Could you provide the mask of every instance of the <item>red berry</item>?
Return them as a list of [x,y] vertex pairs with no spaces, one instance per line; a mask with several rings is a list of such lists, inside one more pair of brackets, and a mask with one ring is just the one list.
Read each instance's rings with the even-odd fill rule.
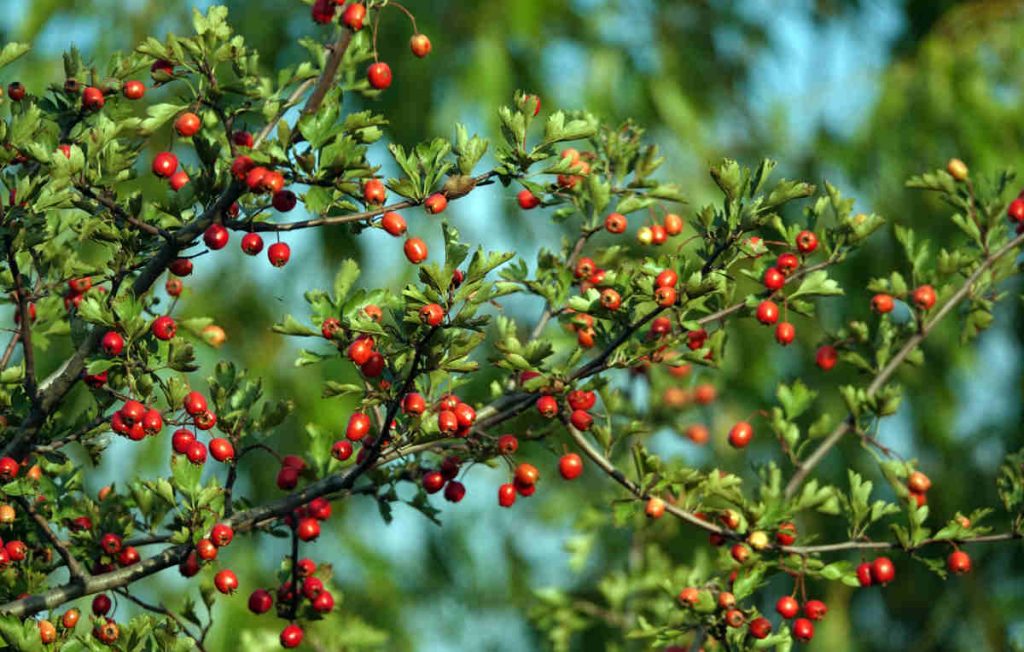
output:
[[499,452],[504,455],[513,455],[518,449],[518,439],[514,435],[508,434],[499,436],[497,445]]
[[343,12],[341,20],[343,24],[353,31],[358,31],[362,29],[366,14],[366,9],[364,5],[359,3],[354,3],[347,6]]
[[312,601],[311,608],[319,613],[328,613],[333,610],[335,602],[332,595],[329,591],[323,590]]
[[758,306],[756,312],[756,318],[763,324],[768,325],[775,324],[779,317],[779,309],[776,303],[769,300],[764,300]]
[[559,461],[559,471],[562,477],[566,480],[571,480],[575,479],[581,475],[583,470],[583,465],[582,460],[578,454],[574,453],[569,453],[561,457]]
[[655,290],[654,299],[657,304],[662,307],[668,307],[672,306],[676,303],[677,293],[675,289],[671,287],[660,287]]
[[271,609],[273,604],[273,599],[270,593],[264,589],[258,589],[253,591],[249,598],[248,605],[249,610],[256,614],[261,614],[265,613]]
[[838,361],[838,353],[835,347],[828,345],[824,345],[819,347],[816,353],[816,363],[818,367],[824,371],[829,371],[834,368]]
[[895,569],[891,560],[886,557],[879,557],[874,560],[871,565],[871,576],[873,583],[885,585],[893,580],[895,576]]
[[553,397],[549,395],[538,397],[536,404],[538,410],[543,417],[548,418],[552,418],[556,416],[559,410],[557,400]]
[[397,237],[406,233],[407,225],[403,217],[395,211],[389,211],[384,214],[381,219],[381,227],[389,234]]
[[781,322],[776,326],[775,337],[776,341],[782,346],[786,346],[793,342],[795,335],[795,327],[789,322]]
[[181,258],[177,258],[169,264],[168,268],[172,274],[182,277],[190,275],[193,270],[193,264],[190,259]]
[[731,446],[738,449],[744,448],[751,442],[753,435],[753,430],[751,425],[745,421],[741,421],[734,425],[729,432],[728,439]]
[[424,397],[420,394],[412,391],[403,398],[402,406],[402,410],[404,414],[420,415],[425,411],[426,405]]
[[388,64],[381,62],[377,62],[368,67],[367,74],[367,78],[370,84],[374,89],[381,90],[387,89],[392,84],[392,73]]
[[230,525],[223,523],[219,523],[214,525],[211,530],[210,539],[213,544],[218,547],[224,547],[230,544],[233,539],[234,532]]
[[814,637],[814,625],[810,620],[803,618],[799,618],[793,622],[792,629],[793,635],[796,640],[803,642],[808,642]]
[[787,276],[797,269],[800,263],[799,259],[795,254],[787,252],[779,256],[776,262],[777,269],[783,274]]
[[215,574],[214,583],[217,590],[223,594],[233,594],[237,589],[239,584],[236,574],[232,571],[228,569],[224,569]]
[[227,245],[229,238],[229,231],[223,226],[219,224],[211,224],[204,233],[203,238],[205,245],[212,250],[219,250],[223,248]]
[[775,607],[777,612],[785,619],[793,619],[799,612],[799,603],[791,596],[782,596],[776,603]]
[[294,209],[297,204],[297,197],[294,192],[287,190],[282,190],[274,193],[272,200],[272,204],[277,211],[284,212],[289,212]]
[[140,99],[144,96],[146,89],[145,85],[141,81],[133,80],[128,80],[123,87],[123,93],[126,98],[132,100],[136,100]]
[[959,550],[955,550],[947,557],[947,567],[950,572],[954,574],[965,574],[971,571],[971,560],[968,554]]
[[178,192],[189,183],[190,178],[185,170],[179,170],[172,174],[169,180],[169,185],[173,192]]
[[616,234],[621,234],[627,229],[628,223],[627,219],[624,215],[614,212],[606,216],[604,223],[605,228],[609,233]]
[[419,58],[424,58],[429,54],[432,48],[432,44],[427,36],[423,34],[414,34],[410,40],[410,48],[414,55]]
[[664,226],[666,233],[670,236],[675,236],[682,232],[684,225],[682,218],[678,215],[673,213],[665,214],[664,221]]
[[803,254],[809,254],[816,250],[818,243],[818,238],[812,231],[804,230],[799,233],[796,238],[796,246],[798,251]]
[[233,446],[229,440],[217,437],[210,440],[209,445],[209,450],[212,457],[219,462],[226,462],[234,460],[235,452]]
[[934,288],[930,285],[922,285],[915,289],[912,294],[912,299],[916,307],[924,311],[928,311],[935,305],[937,297]]
[[239,155],[233,161],[231,167],[232,176],[238,180],[246,180],[250,171],[254,169],[255,163],[250,157],[243,155]]
[[85,88],[82,95],[82,103],[84,109],[91,110],[98,110],[104,106],[105,102],[104,93],[98,88],[89,86]]
[[174,128],[180,137],[190,137],[194,135],[200,130],[201,122],[199,116],[191,112],[185,112],[178,117],[174,123]]
[[114,331],[108,331],[103,337],[101,341],[101,346],[105,354],[112,356],[120,355],[123,351],[124,347],[124,339],[120,334]]
[[22,540],[10,540],[5,543],[3,548],[12,562],[20,562],[26,559],[28,551],[27,545]]
[[445,315],[444,309],[438,304],[434,303],[423,306],[419,311],[419,318],[422,323],[432,327],[440,325]]
[[268,249],[268,259],[272,265],[272,266],[280,268],[286,265],[290,258],[290,248],[285,242],[277,242],[270,245]]
[[570,422],[577,430],[586,431],[590,429],[593,423],[593,417],[587,412],[583,410],[574,410],[570,416]]
[[529,190],[524,188],[517,195],[517,202],[521,209],[526,210],[531,210],[539,206],[541,202],[541,200]]
[[168,178],[178,169],[178,159],[173,153],[167,152],[161,152],[154,157],[152,164],[152,170],[154,174],[161,177]]
[[198,392],[192,391],[187,394],[183,400],[183,407],[188,414],[193,417],[207,410],[208,406],[206,399]]
[[8,96],[14,101],[20,101],[26,96],[26,89],[22,83],[16,81],[8,85]]
[[193,464],[198,466],[205,463],[207,456],[207,448],[203,443],[197,440],[190,442],[185,454],[188,460]]
[[428,253],[428,249],[426,243],[422,240],[418,238],[410,238],[406,240],[404,247],[404,252],[408,260],[414,264],[418,264],[426,260]]
[[527,486],[533,486],[538,482],[540,477],[538,469],[530,463],[522,463],[517,466],[514,473],[515,480],[520,483]]
[[756,639],[763,639],[770,635],[772,628],[771,622],[767,618],[759,617],[751,621],[748,627],[748,630],[751,636]]
[[151,331],[156,338],[162,340],[170,340],[176,335],[176,324],[172,317],[166,316],[160,316],[154,320],[151,326]]
[[333,444],[331,453],[334,458],[340,461],[345,461],[350,458],[353,453],[353,447],[350,441],[346,440],[339,440]]
[[109,555],[114,555],[121,551],[122,545],[122,539],[119,535],[112,533],[105,533],[100,540],[100,545],[104,552]]
[[776,535],[776,541],[781,545],[786,546],[791,545],[796,541],[797,535],[797,527],[791,522],[785,522],[779,525]]
[[302,518],[299,522],[296,528],[296,534],[300,540],[308,542],[317,539],[320,534],[320,524],[315,518]]
[[174,74],[174,66],[171,62],[164,60],[156,60],[151,67],[151,75],[155,81],[161,82],[168,81]]
[[865,562],[858,565],[856,569],[856,576],[861,587],[868,587],[873,584],[872,569],[872,564]]
[[804,615],[809,619],[813,621],[821,620],[827,613],[827,607],[825,603],[819,600],[810,600],[804,604]]
[[498,502],[501,507],[510,507],[516,501],[516,490],[514,485],[510,483],[506,483],[499,486],[498,495]]
[[600,302],[605,309],[612,311],[618,310],[621,305],[621,296],[617,291],[611,288],[605,288],[600,295]]
[[447,199],[445,195],[440,193],[435,193],[428,197],[424,204],[426,211],[431,214],[438,214],[443,212],[447,206]]
[[92,602],[92,611],[95,616],[104,616],[109,612],[112,606],[112,600],[105,594],[97,594]]
[[195,441],[195,437],[191,431],[183,429],[179,429],[174,432],[172,436],[172,447],[175,452],[179,454],[186,454],[188,448],[193,441]]
[[464,497],[466,493],[465,486],[460,482],[453,480],[445,486],[444,496],[447,501],[454,503],[460,502]]
[[351,415],[347,425],[345,435],[348,440],[353,441],[358,441],[364,438],[369,432],[371,425],[370,417],[367,414],[358,412]]
[[767,290],[774,292],[782,288],[785,284],[785,276],[777,267],[770,267],[765,272],[763,278],[763,283]]
[[575,410],[589,410],[593,408],[596,402],[596,395],[594,391],[573,390],[568,395],[567,400],[571,408]]
[[891,295],[880,293],[875,295],[871,300],[871,305],[872,309],[881,314],[885,314],[891,312],[894,307],[894,301]]
[[1007,212],[1007,216],[1011,221],[1020,223],[1024,221],[1024,198],[1019,197],[1010,202]]
[[264,244],[262,237],[259,234],[251,232],[244,235],[241,241],[241,248],[244,253],[251,256],[257,255],[263,250]]
[[670,269],[665,269],[659,273],[655,280],[655,287],[675,287],[678,281],[678,274],[674,271]]
[[445,480],[442,474],[438,471],[430,471],[423,476],[422,480],[422,484],[425,491],[430,494],[434,494],[441,490],[445,483]]
[[295,624],[288,624],[282,631],[280,635],[280,644],[285,648],[297,648],[302,642],[304,633],[301,627]]
[[364,364],[369,360],[373,353],[375,344],[372,337],[364,335],[357,338],[350,344],[347,350],[347,357],[355,364],[360,366]]
[[458,419],[454,411],[450,410],[442,410],[438,412],[437,421],[439,430],[442,434],[449,435],[454,434],[459,428]]

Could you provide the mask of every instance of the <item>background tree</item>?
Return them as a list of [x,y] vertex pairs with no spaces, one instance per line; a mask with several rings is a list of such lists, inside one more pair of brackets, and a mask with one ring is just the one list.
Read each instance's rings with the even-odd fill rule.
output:
[[[541,94],[546,106],[591,108],[610,123],[633,116],[669,154],[668,178],[679,182],[694,207],[718,200],[705,164],[727,154],[753,163],[766,151],[784,160],[784,172],[818,182],[824,175],[858,191],[859,206],[917,228],[938,246],[958,246],[953,224],[937,217],[947,210],[929,196],[904,190],[905,178],[958,154],[984,174],[1015,162],[1016,9],[1011,3],[909,4],[906,8],[826,2],[766,15],[753,3],[726,10],[665,3],[647,5],[518,3],[511,9],[488,3],[435,3],[413,6],[422,31],[434,36],[434,53],[422,62],[403,54],[409,25],[390,9],[379,41],[400,82],[369,105],[390,118],[385,140],[409,146],[433,135],[450,136],[450,123],[460,118],[482,133],[498,135],[497,107],[518,87]],[[643,561],[643,527],[592,536],[580,497],[607,485],[585,472],[586,490],[550,492],[511,519],[495,512],[491,491],[472,489],[496,479],[475,466],[466,501],[444,513],[445,529],[428,528],[398,507],[396,524],[380,529],[376,505],[344,500],[326,530],[336,526],[357,574],[344,578],[345,619],[357,614],[391,636],[389,645],[410,647],[438,637],[460,647],[499,645],[513,628],[524,647],[536,634],[522,619],[539,585],[579,589],[582,600],[603,606],[608,597],[596,587]],[[901,370],[908,391],[898,414],[881,422],[880,440],[906,458],[920,458],[925,471],[945,470],[928,497],[934,513],[945,515],[998,502],[993,478],[1005,452],[1019,449],[1018,401],[1004,389],[1019,377],[1015,304],[1009,300],[978,348],[960,348],[954,326],[929,334],[925,371]],[[283,271],[252,264],[240,275],[241,253],[211,255],[188,286],[193,295],[176,309],[183,317],[212,315],[229,335],[221,351],[198,350],[201,379],[225,355],[263,380],[267,396],[294,399],[297,413],[270,442],[288,453],[306,450],[300,431],[310,421],[335,435],[355,404],[322,401],[308,388],[318,381],[357,378],[345,362],[291,370],[294,348],[265,329],[285,312],[305,311],[280,276],[293,274],[298,287],[330,287],[339,261],[352,258],[362,263],[366,287],[402,287],[393,268],[365,264],[364,252],[380,253],[387,236],[372,231],[355,238],[341,227],[286,238],[296,256]],[[828,596],[831,616],[818,627],[815,643],[848,646],[852,627],[870,649],[942,646],[956,636],[998,648],[1014,638],[1012,596],[993,605],[982,595],[1012,595],[1010,581],[1021,569],[1013,545],[986,551],[974,579],[952,592],[923,568],[900,563],[900,582],[881,593],[835,591]],[[796,321],[803,356],[790,349],[764,357],[766,333],[747,318],[730,329],[726,367],[688,382],[713,378],[722,395],[713,413],[715,456],[677,442],[668,430],[652,436],[651,449],[711,468],[718,464],[729,424],[772,402],[781,364],[785,378],[807,376],[821,331]],[[63,75],[56,53],[65,48],[68,21],[103,16],[79,37],[89,59],[97,62],[164,29],[187,33],[189,9],[112,12],[99,2],[62,14],[60,3],[36,3],[17,15],[15,39],[47,42],[5,70],[5,77],[22,79],[34,94]],[[521,214],[509,192],[472,193],[449,209],[468,242],[481,242],[499,232],[520,253],[579,225],[542,226],[536,213]],[[305,57],[293,37],[311,33],[308,14],[287,3],[246,3],[230,20],[261,55],[259,70],[267,72]],[[864,318],[880,258],[905,267],[900,246],[888,229],[875,234],[862,251],[833,272],[848,298],[821,303],[818,318],[833,331],[850,318]],[[91,492],[122,476],[126,460],[137,460],[143,478],[166,472],[167,446],[147,451],[118,442],[86,480]],[[846,460],[883,491],[883,479],[851,439],[821,465],[822,478],[846,489]],[[570,610],[562,627],[579,622],[576,645],[601,645],[610,634],[598,616]],[[571,540],[583,572],[572,575],[559,551],[568,525],[580,518],[584,530]],[[255,560],[288,552],[263,538],[258,549],[238,550],[236,568],[260,568]],[[243,467],[239,483],[255,501],[279,497],[261,474],[252,483]],[[844,34],[856,34],[865,50],[892,53],[851,67],[856,54],[842,47]],[[412,589],[428,595],[441,583],[451,619],[439,618],[435,600],[413,601],[399,596]],[[216,632],[237,630],[246,616],[222,599]],[[536,302],[507,300],[504,309],[527,324],[541,308]],[[823,542],[839,540],[847,533],[842,520],[814,522]],[[141,589],[146,597],[169,599],[177,588],[154,578]],[[459,631],[467,604],[487,626],[472,634]],[[370,156],[389,175],[400,174],[381,145]],[[53,369],[65,351],[48,349],[38,353],[40,368]],[[657,536],[702,543],[705,535],[686,528]],[[822,57],[850,75],[824,76],[814,64]],[[829,385],[856,381],[855,372],[840,364]],[[910,597],[940,594],[925,616]],[[976,612],[965,626],[931,614]],[[142,176],[146,195],[165,193],[164,186]],[[843,408],[834,391],[819,398],[837,412]],[[632,32],[623,37],[610,27],[628,18]],[[488,390],[481,385],[462,398],[484,401]],[[525,517],[536,523],[527,540],[518,535]],[[230,297],[220,291],[225,274],[237,285]],[[426,242],[439,252],[440,232],[435,229]],[[143,163],[165,147],[156,139]],[[684,412],[675,425],[688,426],[694,414]],[[346,111],[363,101],[346,94]],[[742,458],[729,460],[734,470],[746,469]],[[768,92],[765,79],[788,92]],[[551,468],[551,455],[532,451]],[[497,562],[508,572],[491,573]]]

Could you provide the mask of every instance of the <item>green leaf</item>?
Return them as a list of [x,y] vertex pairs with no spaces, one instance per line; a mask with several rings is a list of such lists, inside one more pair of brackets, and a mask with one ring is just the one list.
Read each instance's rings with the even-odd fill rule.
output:
[[828,273],[824,270],[818,270],[808,275],[801,283],[799,287],[796,291],[789,295],[790,300],[794,299],[801,296],[832,296],[845,294],[842,289],[835,280],[829,278]]
[[292,315],[286,315],[284,321],[273,326],[272,329],[275,332],[288,335],[301,336],[314,336],[318,337],[322,334],[300,323]]
[[30,46],[27,44],[12,42],[6,44],[0,52],[0,69],[8,65],[25,54],[30,50]]
[[334,302],[338,305],[343,305],[352,287],[360,275],[360,269],[358,263],[352,259],[346,259],[341,264],[334,280],[333,289],[333,296]]

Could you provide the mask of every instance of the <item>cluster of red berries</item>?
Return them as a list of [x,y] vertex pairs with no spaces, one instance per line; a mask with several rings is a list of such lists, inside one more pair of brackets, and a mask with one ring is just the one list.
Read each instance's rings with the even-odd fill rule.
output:
[[[333,22],[338,14],[339,7],[343,7],[340,13],[341,23],[354,32],[362,29],[366,19],[367,11],[365,5],[360,2],[356,2],[346,5],[344,0],[315,0],[312,7],[312,19],[319,24],[328,24]],[[387,63],[376,61],[367,68],[367,80],[372,88],[378,90],[388,89],[392,82],[392,71]],[[425,58],[432,49],[432,44],[427,36],[416,31],[410,39],[410,49],[417,58]]]
[[863,562],[856,567],[856,574],[859,584],[863,587],[868,587],[877,584],[884,586],[895,579],[895,568],[893,562],[887,557],[882,556],[875,559],[871,562]]
[[[937,295],[933,286],[925,284],[914,289],[911,293],[909,298],[914,307],[922,311],[928,311],[934,306],[937,300]],[[891,312],[895,306],[895,301],[892,295],[885,293],[878,293],[873,296],[871,300],[871,306],[873,310],[880,314],[886,314]]]
[[[64,296],[64,304],[66,309],[70,311],[74,308],[77,308],[85,297],[87,293],[94,292],[101,294],[105,294],[108,288],[98,285],[94,286],[91,277],[86,276],[68,280],[68,291]],[[30,314],[34,312],[34,305],[30,309]],[[32,317],[34,320],[34,313]]]
[[930,478],[922,472],[918,471],[914,471],[909,474],[907,481],[907,486],[910,500],[914,501],[918,507],[925,505],[927,501],[926,495],[932,484]]
[[[376,348],[376,341],[371,335],[361,334],[352,341],[346,351],[346,356],[359,368],[361,373],[367,378],[376,378],[382,375],[386,367],[386,361],[384,357]],[[330,317],[322,326],[322,331],[326,337],[333,337],[333,333],[340,329],[340,322],[332,321]]]
[[155,436],[163,429],[163,416],[158,410],[144,406],[141,402],[134,400],[128,400],[111,416],[111,428],[115,433],[125,436],[134,441],[140,441],[147,436]]
[[446,500],[453,503],[458,503],[465,497],[466,491],[465,485],[457,479],[461,464],[461,459],[456,456],[448,456],[441,463],[439,469],[425,472],[420,482],[427,494],[435,494],[444,489],[443,495]]
[[[119,628],[116,622],[106,616],[112,607],[112,602],[109,597],[104,594],[99,594],[93,599],[92,608],[95,617],[93,625],[92,636],[98,641],[106,645],[112,645],[118,641],[120,635]],[[45,646],[54,643],[58,640],[58,631],[51,621],[43,619],[37,622],[41,641]],[[76,627],[81,617],[79,610],[72,608],[63,613],[59,622],[66,635],[70,635]]]
[[[387,188],[380,179],[372,178],[366,180],[363,185],[363,200],[367,207],[378,207],[383,206],[387,199]],[[383,213],[378,223],[381,228],[389,234],[395,237],[406,235],[408,229],[406,220],[398,213],[394,211],[388,211]],[[419,264],[428,258],[428,248],[425,242],[417,237],[408,237],[405,242],[403,250],[408,261],[414,264]],[[424,202],[424,209],[430,214],[438,214],[443,212],[447,207],[448,198],[444,193],[433,193]]]
[[[192,463],[196,465],[203,465],[206,461],[208,452],[206,445],[199,441],[195,432],[182,428],[175,431],[172,436],[172,448],[175,453],[183,455]],[[217,417],[208,407],[205,397],[197,391],[192,391],[187,394],[183,400],[183,408],[186,414],[192,419],[194,428],[203,431],[209,431],[216,425]],[[216,437],[209,441],[209,454],[218,462],[229,463],[233,461],[235,456],[234,447],[228,439]]]
[[821,600],[810,600],[805,603],[802,610],[804,617],[796,618],[801,612],[801,608],[796,599],[791,596],[784,596],[776,602],[775,609],[785,620],[793,620],[792,632],[795,639],[802,642],[808,642],[814,637],[814,628],[813,621],[820,621],[827,614],[827,606]]
[[[290,580],[286,580],[276,589],[279,615],[286,617],[299,598],[307,600],[312,610],[322,614],[328,613],[333,610],[335,602],[333,596],[326,588],[322,580],[314,575],[317,569],[315,562],[308,558],[304,558],[297,561],[297,576],[301,581],[301,586],[297,595]],[[248,599],[248,609],[257,616],[266,613],[274,606],[274,598],[270,591],[261,588],[253,591]],[[291,622],[281,631],[280,642],[284,648],[294,648],[301,643],[304,633],[300,626]]]
[[109,572],[115,570],[118,566],[125,567],[137,563],[141,560],[141,555],[134,546],[125,545],[121,536],[117,534],[108,532],[101,536],[99,542],[101,553],[95,560],[93,567],[93,574]]
[[[217,557],[220,549],[229,545],[234,537],[234,532],[230,525],[223,523],[218,523],[213,526],[208,536],[199,539],[179,565],[179,573],[186,578],[190,578],[198,574],[204,564],[214,561]],[[239,584],[236,574],[228,569],[222,569],[215,574],[214,581],[215,588],[221,593],[230,594],[237,590]]]
[[[12,563],[18,563],[24,561],[28,555],[28,546],[22,541],[18,539],[11,539],[5,542],[0,538],[0,568],[5,568]],[[3,458],[0,462],[1,463],[12,458]],[[3,480],[5,483],[9,480]]]

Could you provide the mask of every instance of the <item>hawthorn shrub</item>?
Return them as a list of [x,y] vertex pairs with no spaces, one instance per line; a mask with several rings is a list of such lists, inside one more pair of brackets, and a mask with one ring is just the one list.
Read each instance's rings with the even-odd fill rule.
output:
[[[830,608],[823,598],[830,582],[875,592],[900,581],[900,566],[922,563],[941,576],[971,572],[970,547],[983,544],[1020,545],[1024,452],[1009,456],[997,480],[1002,503],[955,514],[930,514],[926,471],[878,441],[878,424],[901,405],[900,369],[927,364],[920,345],[942,322],[958,323],[965,344],[990,325],[1023,243],[1024,198],[1011,198],[1011,174],[975,179],[961,160],[909,180],[908,187],[939,193],[963,235],[934,252],[922,237],[894,222],[901,258],[876,270],[870,305],[849,306],[859,317],[835,328],[815,318],[819,302],[844,300],[833,271],[887,223],[880,215],[858,213],[836,187],[774,178],[769,160],[749,168],[728,159],[710,167],[721,201],[687,210],[679,188],[656,177],[663,158],[636,124],[609,125],[584,112],[549,111],[537,96],[521,93],[498,111],[502,138],[492,144],[456,124],[452,137],[387,147],[399,175],[385,179],[367,151],[386,134],[386,118],[371,111],[343,111],[343,94],[373,97],[402,82],[377,55],[375,33],[380,19],[412,18],[411,53],[427,57],[432,47],[408,10],[395,3],[314,1],[309,9],[320,30],[302,41],[309,59],[268,76],[220,6],[194,15],[194,35],[149,40],[98,69],[70,50],[62,82],[9,83],[0,130],[0,177],[8,192],[2,209],[3,295],[12,312],[1,372],[0,636],[14,649],[203,649],[216,600],[242,600],[274,625],[282,646],[357,646],[335,620],[342,596],[319,533],[337,501],[363,494],[382,506],[403,501],[435,520],[470,491],[489,492],[514,520],[516,504],[587,474],[607,476],[607,493],[586,496],[607,524],[644,531],[644,571],[601,584],[606,608],[589,608],[566,592],[540,591],[531,615],[554,649],[569,649],[573,634],[597,620],[636,647],[659,649],[785,649],[810,639]],[[194,346],[218,346],[227,335],[210,319],[176,319],[190,276],[231,245],[278,268],[290,263],[289,231],[333,228],[387,231],[419,274],[406,287],[361,287],[356,262],[344,261],[329,289],[306,289],[307,315],[282,315],[273,331],[303,342],[297,365],[346,358],[354,371],[321,387],[325,401],[344,396],[358,407],[333,432],[307,426],[302,455],[284,455],[266,442],[293,411],[289,397],[264,397],[261,382],[227,361],[201,370]],[[728,335],[743,322],[763,325],[764,347],[788,346],[820,368],[806,380],[781,378],[773,399],[720,433],[701,422],[728,387],[707,382],[728,358]],[[466,244],[444,215],[450,202],[481,192],[506,192],[533,221],[542,213],[574,235],[534,259]],[[130,478],[89,496],[75,450],[97,462],[115,436],[166,452],[166,474]],[[222,548],[254,545],[269,534],[291,540],[274,586],[257,586],[217,559]],[[815,470],[841,440],[858,440],[892,490],[883,493],[854,469],[839,486],[815,478]],[[647,436],[665,427],[701,446],[719,437],[737,451],[698,468],[651,452]],[[196,593],[177,605],[151,603],[131,591],[136,582],[165,571],[191,578]],[[501,310],[502,301],[517,295],[544,305],[538,320],[520,324]],[[672,520],[708,535],[706,550],[671,550]],[[261,503],[238,491],[240,470],[277,487],[280,497]],[[507,470],[504,484],[480,487],[466,473],[476,463]],[[845,540],[823,540],[811,527],[824,514],[847,523]],[[524,462],[521,448],[549,451],[548,464]],[[0,51],[1,68],[28,50],[10,43]],[[856,371],[852,384],[829,382],[838,365]],[[841,396],[842,412],[821,407],[823,392]],[[632,383],[646,384],[653,400],[633,401]],[[64,360],[44,369],[37,356],[57,351]],[[445,246],[429,250],[423,236],[440,231]],[[119,620],[119,604],[133,604],[141,615]],[[767,583],[785,577],[784,593],[771,595]],[[770,454],[747,461],[752,443]]]

